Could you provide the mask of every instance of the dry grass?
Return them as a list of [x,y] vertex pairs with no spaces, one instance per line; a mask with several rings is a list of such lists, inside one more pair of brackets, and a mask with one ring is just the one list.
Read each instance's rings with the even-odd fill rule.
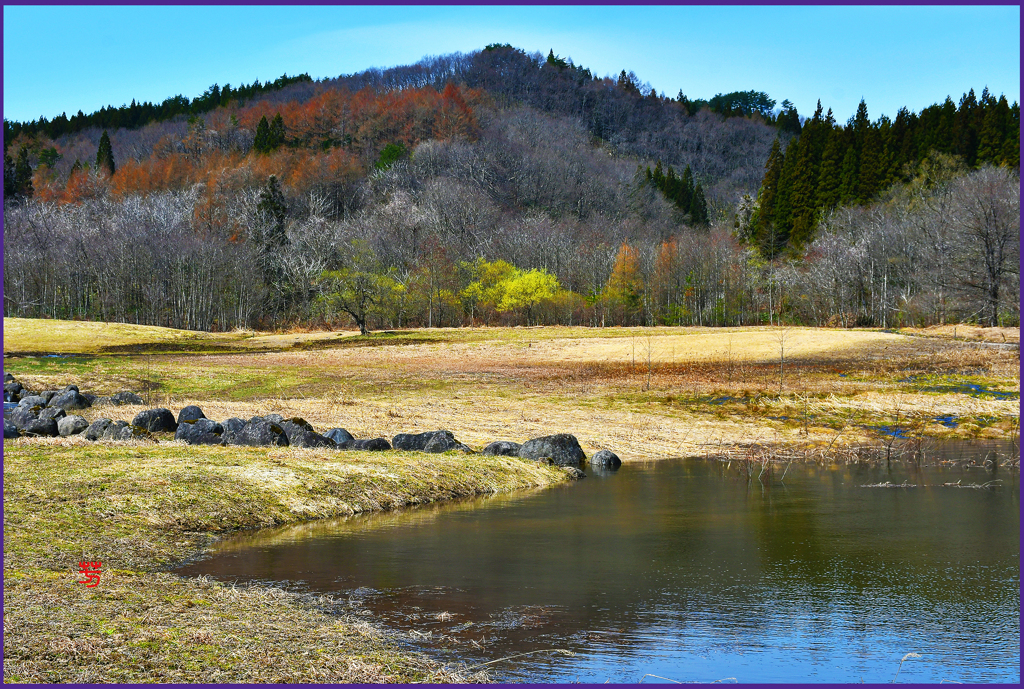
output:
[[[403,651],[383,632],[342,613],[342,605],[325,598],[308,598],[265,587],[234,587],[158,573],[159,567],[195,556],[218,533],[406,506],[482,494],[503,493],[565,481],[568,474],[556,468],[517,459],[410,453],[348,453],[326,450],[190,447],[177,443],[90,443],[80,439],[22,440],[4,442],[4,671],[8,681],[71,682],[298,682],[462,681],[467,680],[424,658]],[[101,585],[93,590],[78,584],[77,562],[102,561]]]
[[[574,432],[587,452],[610,448],[627,461],[683,455],[716,455],[746,462],[751,471],[784,472],[783,461],[855,461],[886,448],[876,426],[895,425],[917,437],[1017,437],[1020,401],[989,394],[969,395],[949,384],[966,382],[1019,395],[1019,352],[960,342],[960,338],[990,339],[991,333],[897,333],[813,329],[587,328],[441,329],[353,337],[351,333],[236,333],[209,335],[131,326],[4,319],[5,368],[33,389],[75,384],[100,395],[130,388],[175,411],[194,402],[215,420],[273,412],[304,417],[320,430],[340,425],[361,438],[445,428],[476,449],[495,439],[521,440],[557,432]],[[464,680],[417,656],[398,652],[390,639],[363,623],[339,616],[336,603],[259,587],[239,589],[157,573],[155,568],[195,555],[217,532],[282,524],[301,531],[322,528],[315,520],[477,494],[499,493],[563,481],[563,472],[518,460],[283,449],[191,448],[174,443],[107,444],[73,440],[21,440],[5,443],[5,679],[22,681],[85,682],[116,681],[293,681],[348,682]],[[104,561],[104,586],[93,592],[75,583],[75,564],[83,558]],[[97,406],[84,414],[130,420],[142,408]],[[58,359],[11,355],[29,352],[82,352],[86,356]],[[785,332],[785,368],[779,376],[780,333]],[[945,428],[934,417],[956,415],[957,428]],[[384,513],[363,526],[377,529],[391,519]]]

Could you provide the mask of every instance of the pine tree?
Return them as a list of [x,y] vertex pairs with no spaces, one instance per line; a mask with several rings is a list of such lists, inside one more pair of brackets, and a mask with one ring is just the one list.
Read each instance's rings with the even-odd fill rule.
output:
[[775,226],[775,211],[778,192],[778,184],[784,163],[784,159],[779,140],[775,138],[765,167],[766,171],[758,196],[758,207],[753,213],[751,219],[751,235],[763,255],[767,257],[770,253],[770,246],[774,244]]
[[101,136],[97,153],[96,162],[96,166],[98,170],[105,170],[109,176],[113,176],[115,171],[115,164],[110,140],[107,132],[105,129]]
[[17,196],[24,198],[29,198],[33,196],[34,192],[32,177],[32,169],[28,157],[28,147],[22,146],[19,151],[17,160],[15,164],[14,181]]
[[253,146],[253,150],[259,153],[265,153],[271,151],[270,128],[266,116],[263,116],[257,126],[254,137]]
[[15,173],[15,164],[12,158],[5,152],[3,159],[4,184],[3,193],[5,202],[11,202],[15,200],[17,195],[17,187]]
[[829,210],[837,206],[840,200],[840,179],[843,166],[844,153],[842,143],[842,134],[833,130],[828,134],[819,171],[815,201],[815,208]]
[[684,169],[680,180],[676,203],[684,212],[692,215],[692,201],[694,194],[694,186],[693,175],[691,169],[688,164]]
[[988,107],[981,127],[976,159],[976,163],[1004,164],[1004,141],[1006,137],[1010,118],[1010,108],[1004,95],[995,105]]
[[858,189],[858,170],[856,152],[852,145],[847,147],[841,166],[840,172],[839,195],[839,202],[845,204],[857,199]]
[[288,241],[285,229],[285,222],[287,214],[287,208],[284,197],[275,175],[270,175],[266,186],[261,192],[260,199],[256,209],[263,215],[269,227],[264,242],[268,247],[278,247],[286,245]]
[[707,226],[709,218],[705,196],[701,184],[698,182],[695,187],[691,204],[691,213],[692,223],[696,226]]
[[286,135],[286,131],[281,114],[277,112],[269,127],[269,134],[268,138],[269,144],[269,149],[272,150],[277,148],[285,143]]

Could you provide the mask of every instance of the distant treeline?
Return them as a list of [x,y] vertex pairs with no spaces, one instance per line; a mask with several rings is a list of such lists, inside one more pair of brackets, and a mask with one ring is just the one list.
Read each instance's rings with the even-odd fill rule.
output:
[[273,81],[261,82],[257,80],[250,84],[242,84],[236,87],[226,84],[222,87],[215,83],[202,94],[191,100],[182,94],[169,97],[159,104],[148,102],[137,103],[133,98],[131,105],[107,106],[90,114],[85,114],[80,110],[69,119],[64,113],[50,120],[44,117],[34,121],[23,122],[4,120],[4,144],[12,141],[21,133],[31,136],[43,135],[53,140],[91,128],[108,129],[136,129],[151,123],[169,120],[178,116],[197,116],[236,101],[241,104],[248,100],[266,93],[280,90],[292,84],[312,82],[311,76],[305,73],[290,77],[285,74]]

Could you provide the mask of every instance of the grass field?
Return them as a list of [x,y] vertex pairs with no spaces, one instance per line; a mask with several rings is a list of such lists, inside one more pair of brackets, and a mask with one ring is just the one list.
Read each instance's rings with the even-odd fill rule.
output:
[[[130,389],[141,393],[149,406],[199,405],[214,420],[274,412],[302,416],[320,430],[339,425],[361,438],[446,428],[475,449],[495,439],[521,440],[563,431],[576,434],[587,453],[611,448],[626,461],[707,453],[759,443],[777,447],[822,448],[887,442],[883,426],[914,436],[1016,438],[1019,426],[1019,352],[985,343],[1019,342],[1017,331],[952,327],[896,332],[799,328],[608,328],[443,329],[374,333],[197,333],[127,325],[4,319],[4,368],[31,389],[55,388],[71,383],[99,395]],[[81,439],[18,439],[4,445],[4,679],[45,682],[453,681],[471,679],[399,648],[387,632],[346,614],[340,602],[258,586],[239,588],[174,576],[161,569],[199,554],[218,534],[243,528],[288,524],[307,530],[311,520],[466,496],[499,494],[566,481],[564,471],[521,460],[406,453],[339,453],[327,450],[195,447],[172,443],[90,443]],[[103,561],[102,587],[84,589],[75,568],[80,560]],[[83,412],[89,420],[104,415],[129,420],[144,407],[94,407]],[[384,518],[366,523],[368,529],[387,525]]]

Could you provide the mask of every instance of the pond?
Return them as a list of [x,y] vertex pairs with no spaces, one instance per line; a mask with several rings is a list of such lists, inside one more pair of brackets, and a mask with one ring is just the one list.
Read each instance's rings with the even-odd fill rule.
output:
[[[1019,474],[1014,470],[962,466],[791,466],[785,475],[748,479],[738,466],[699,458],[625,465],[615,473],[592,473],[574,484],[535,492],[314,523],[222,540],[213,556],[178,570],[187,575],[206,574],[222,580],[278,582],[293,588],[347,597],[354,612],[367,614],[406,634],[412,647],[449,662],[485,663],[495,680],[543,682],[731,681],[890,682],[905,655],[898,682],[1018,682],[1020,658]],[[982,460],[994,445],[946,444],[943,457]],[[564,649],[573,655],[554,654],[544,649]]]

